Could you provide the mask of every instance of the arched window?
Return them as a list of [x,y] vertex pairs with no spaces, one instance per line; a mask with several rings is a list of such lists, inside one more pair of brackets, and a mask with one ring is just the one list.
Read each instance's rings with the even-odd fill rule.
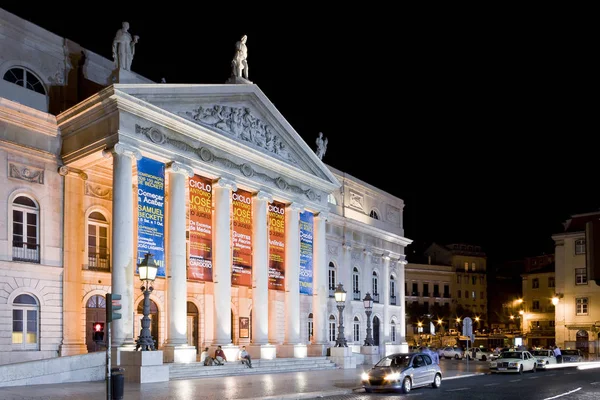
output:
[[373,271],[372,278],[372,287],[374,302],[379,303],[378,281],[378,276],[376,271]]
[[353,296],[353,300],[358,300],[358,301],[362,300],[361,297],[360,288],[359,281],[360,283],[359,276],[360,278],[359,272],[357,267],[354,267],[353,271],[352,280]]
[[329,203],[334,205],[338,205],[337,204],[335,197],[334,198],[333,194],[329,194],[327,198],[328,202]]
[[95,295],[91,297],[90,297],[87,303],[86,307],[89,308],[100,308],[105,309],[106,307],[106,301],[104,297],[100,295]]
[[329,341],[331,342],[335,342],[336,340],[336,319],[334,315],[330,315],[329,320],[328,327],[329,325]]
[[353,339],[355,343],[358,342],[360,342],[360,321],[358,317],[356,316],[354,317],[353,326]]
[[15,67],[8,70],[4,75],[3,80],[13,83],[17,85],[41,94],[46,96],[46,91],[41,81],[34,73],[29,70],[22,67]]
[[392,320],[390,324],[390,337],[392,342],[395,343],[396,341],[396,325],[395,321]]
[[39,232],[39,207],[36,201],[29,197],[24,195],[20,195],[13,200],[12,207],[12,257],[13,261],[21,261],[39,263],[40,259]]
[[336,288],[336,274],[335,265],[332,261],[331,263],[330,261],[328,271],[329,292],[329,297],[334,297],[334,293]]
[[311,342],[313,337],[313,313],[309,313],[308,318],[308,322],[307,326],[308,332],[308,341]]
[[88,269],[103,271],[110,271],[110,264],[108,240],[109,236],[109,226],[107,220],[103,214],[99,212],[92,212],[88,217],[87,244],[88,242]]
[[26,294],[20,294],[13,300],[12,309],[12,342],[13,348],[24,350],[38,350],[39,326],[39,305],[37,301],[33,296]]
[[372,218],[378,220],[380,219],[377,211],[376,210],[372,210],[369,215]]
[[390,304],[393,305],[397,305],[396,298],[396,286],[395,279],[393,275],[390,275]]

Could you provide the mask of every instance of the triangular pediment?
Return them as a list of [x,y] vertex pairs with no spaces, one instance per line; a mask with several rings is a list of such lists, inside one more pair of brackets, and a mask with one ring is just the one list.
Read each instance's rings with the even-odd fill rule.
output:
[[281,168],[298,169],[334,186],[339,186],[337,179],[321,161],[310,147],[293,128],[256,85],[236,85],[232,84],[214,85],[184,85],[155,84],[151,85],[115,85],[115,90],[126,94],[149,104],[169,114],[176,119],[194,124],[203,131],[209,131],[214,136],[221,137],[226,146],[233,154],[243,149],[262,158],[270,158]]

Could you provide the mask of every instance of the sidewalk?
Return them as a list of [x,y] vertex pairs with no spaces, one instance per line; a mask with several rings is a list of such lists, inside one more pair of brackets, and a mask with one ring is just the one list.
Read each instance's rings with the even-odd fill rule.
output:
[[[324,396],[348,394],[356,390],[362,391],[360,381],[360,375],[366,367],[360,366],[355,369],[342,369],[322,371],[236,376],[172,381],[160,383],[134,384],[125,383],[125,400],[213,400],[236,399],[254,400],[263,399],[306,399]],[[6,400],[44,399],[48,400],[61,399],[106,400],[105,381],[65,384],[21,386],[5,388],[0,388],[0,399]],[[471,363],[468,372],[464,363],[444,359],[441,365],[445,380],[473,376],[487,371],[487,365]]]

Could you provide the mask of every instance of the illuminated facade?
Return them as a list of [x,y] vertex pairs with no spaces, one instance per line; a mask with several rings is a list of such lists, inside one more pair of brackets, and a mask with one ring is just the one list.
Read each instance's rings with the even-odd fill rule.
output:
[[1,33],[5,37],[0,58],[0,120],[2,125],[0,147],[1,202],[0,231],[0,358],[4,364],[101,350],[94,340],[94,326],[105,321],[105,293],[122,294],[122,318],[113,322],[113,346],[130,351],[140,330],[142,292],[135,266],[151,251],[160,267],[151,297],[151,331],[167,362],[188,362],[204,347],[247,345],[253,357],[299,357],[324,354],[336,339],[338,323],[333,291],[340,281],[348,293],[344,316],[348,345],[361,346],[367,327],[362,299],[368,291],[376,298],[373,314],[373,335],[380,346],[404,344],[404,249],[411,241],[403,237],[403,201],[323,163],[255,84],[193,85],[155,84],[131,71],[126,75],[129,83],[113,84],[113,63],[75,44],[0,9]]

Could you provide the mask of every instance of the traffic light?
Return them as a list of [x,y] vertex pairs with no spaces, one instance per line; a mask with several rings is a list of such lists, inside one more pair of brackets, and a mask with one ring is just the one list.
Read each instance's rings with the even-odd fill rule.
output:
[[102,342],[104,338],[104,322],[96,322],[94,323],[93,324],[93,340],[97,342]]
[[121,298],[121,294],[115,294],[107,293],[106,298],[106,321],[111,322],[117,319],[121,319],[122,315],[120,313],[114,312],[121,309],[121,304],[120,302]]

